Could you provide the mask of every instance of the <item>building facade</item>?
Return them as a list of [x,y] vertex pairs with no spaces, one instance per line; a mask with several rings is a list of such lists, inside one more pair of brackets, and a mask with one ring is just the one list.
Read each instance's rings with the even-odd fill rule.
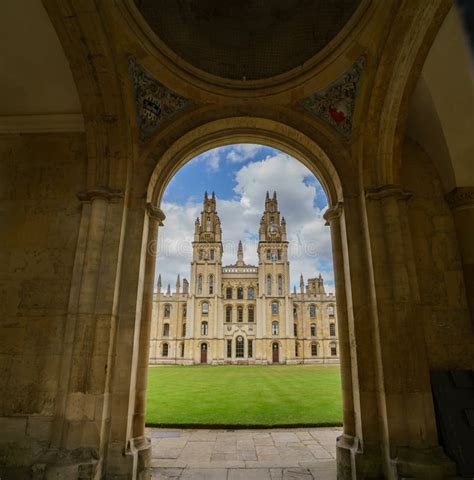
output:
[[168,287],[166,293],[161,293],[161,276],[154,296],[150,352],[150,364],[202,364],[339,363],[336,309],[336,297],[332,294],[326,294],[322,276],[309,279],[306,286],[301,275],[299,292],[290,293],[290,281],[286,221],[279,213],[276,192],[271,198],[267,192],[264,212],[260,223],[258,250],[258,266],[245,264],[242,243],[239,242],[236,263],[222,266],[223,247],[221,223],[217,212],[215,194],[210,197],[206,193],[200,218],[196,219],[191,267],[191,281],[177,279],[175,293]]

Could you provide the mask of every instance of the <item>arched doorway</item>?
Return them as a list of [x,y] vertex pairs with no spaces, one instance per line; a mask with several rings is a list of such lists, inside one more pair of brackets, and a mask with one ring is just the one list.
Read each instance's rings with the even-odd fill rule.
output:
[[279,344],[276,342],[275,341],[272,345],[272,361],[274,364],[278,364],[279,362]]
[[200,363],[203,364],[207,364],[208,345],[207,343],[202,343],[200,349]]

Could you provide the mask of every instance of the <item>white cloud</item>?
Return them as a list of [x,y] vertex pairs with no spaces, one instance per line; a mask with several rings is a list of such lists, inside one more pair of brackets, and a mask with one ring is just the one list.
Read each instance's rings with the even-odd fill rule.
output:
[[207,151],[199,155],[199,160],[205,163],[209,171],[215,172],[219,170],[220,164],[220,149],[219,147]]
[[263,147],[262,145],[254,144],[238,144],[230,147],[230,151],[228,152],[226,157],[230,162],[235,163],[245,162],[246,161],[255,158],[258,153]]
[[[217,208],[222,224],[224,248],[223,264],[235,263],[238,240],[242,240],[244,244],[244,258],[247,263],[257,264],[257,239],[259,224],[263,212],[266,190],[277,191],[279,210],[286,219],[289,244],[290,272],[292,285],[299,285],[299,276],[301,272],[306,279],[322,273],[324,278],[327,291],[334,291],[332,267],[330,232],[322,216],[322,211],[313,205],[316,194],[316,185],[310,185],[303,181],[310,173],[306,167],[282,152],[263,160],[250,163],[242,167],[235,175],[236,184],[234,191],[239,199],[232,200],[217,200]],[[164,228],[160,229],[160,250],[157,263],[157,269],[163,276],[163,289],[170,282],[173,290],[177,273],[189,279],[191,252],[191,243],[193,236],[195,219],[200,213],[202,205],[200,201],[182,206],[166,202],[162,207],[167,216]]]

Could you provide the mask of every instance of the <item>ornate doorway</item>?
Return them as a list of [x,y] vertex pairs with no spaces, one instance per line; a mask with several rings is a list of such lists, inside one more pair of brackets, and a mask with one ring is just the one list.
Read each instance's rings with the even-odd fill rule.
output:
[[201,346],[201,352],[200,363],[203,364],[207,364],[207,357],[208,345],[205,343],[204,342]]

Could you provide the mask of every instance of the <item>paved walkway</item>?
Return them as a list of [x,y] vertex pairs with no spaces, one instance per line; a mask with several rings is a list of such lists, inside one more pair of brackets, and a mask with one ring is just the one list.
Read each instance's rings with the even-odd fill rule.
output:
[[342,433],[342,428],[332,428],[248,430],[197,430],[161,429],[149,428],[148,433],[152,440],[152,479],[210,480],[336,480],[335,452],[336,438]]

